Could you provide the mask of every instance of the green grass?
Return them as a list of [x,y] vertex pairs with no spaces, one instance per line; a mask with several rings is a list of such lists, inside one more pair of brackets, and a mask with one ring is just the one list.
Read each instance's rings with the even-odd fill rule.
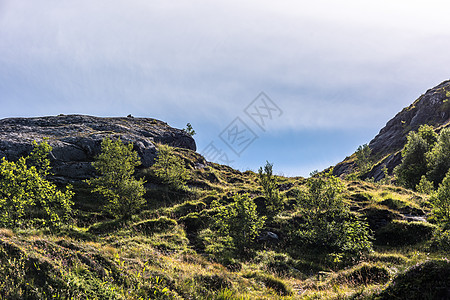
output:
[[[229,253],[218,255],[205,252],[206,244],[200,233],[212,225],[212,216],[218,211],[210,205],[214,202],[226,207],[236,193],[248,193],[253,200],[263,195],[257,181],[257,174],[251,171],[241,172],[228,167],[206,162],[199,154],[188,150],[176,149],[177,153],[184,159],[192,174],[188,190],[168,192],[169,198],[165,198],[165,189],[146,168],[139,170],[138,175],[146,178],[148,182],[147,202],[135,216],[126,221],[112,219],[101,211],[101,199],[90,193],[83,184],[75,185],[76,200],[75,222],[55,232],[45,228],[0,228],[0,299],[45,299],[52,295],[64,299],[309,299],[379,299],[402,294],[412,284],[422,284],[431,290],[431,281],[439,282],[439,273],[447,274],[448,266],[442,258],[448,258],[449,233],[436,230],[431,223],[406,221],[409,216],[426,216],[430,211],[427,197],[396,186],[375,184],[359,180],[345,181],[346,188],[344,199],[350,206],[353,214],[366,218],[371,228],[375,246],[373,251],[344,262],[333,261],[333,256],[312,249],[308,251],[291,238],[303,220],[298,210],[297,192],[305,189],[305,179],[277,176],[281,193],[285,198],[284,210],[266,225],[264,230],[276,233],[280,239],[272,243],[256,243],[252,252],[237,257]],[[428,259],[436,263],[427,265]],[[421,295],[416,291],[411,296]]]

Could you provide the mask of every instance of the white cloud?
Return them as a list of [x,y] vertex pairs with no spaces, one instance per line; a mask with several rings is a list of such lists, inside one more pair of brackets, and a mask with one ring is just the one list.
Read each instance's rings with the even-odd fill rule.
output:
[[[251,1],[176,1],[59,1],[51,0],[32,2],[4,0],[0,18],[0,96],[6,104],[2,113],[6,116],[20,111],[25,114],[82,112],[103,115],[127,114],[131,112],[148,115],[197,118],[220,126],[233,118],[261,91],[265,91],[283,106],[286,114],[277,124],[278,129],[314,127],[331,128],[350,128],[382,121],[413,100],[421,92],[448,77],[450,34],[450,20],[447,16],[449,4],[439,1]],[[24,104],[17,108],[18,101]]]

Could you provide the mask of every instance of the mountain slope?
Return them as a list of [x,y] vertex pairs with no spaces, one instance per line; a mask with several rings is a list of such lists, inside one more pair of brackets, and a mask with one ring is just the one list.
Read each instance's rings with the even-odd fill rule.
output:
[[[367,176],[372,177],[376,180],[383,178],[382,166],[386,165],[390,174],[401,161],[401,155],[399,152],[406,143],[406,138],[409,132],[417,130],[422,124],[428,124],[437,129],[448,126],[450,119],[450,80],[446,80],[422,95],[409,106],[405,108],[387,123],[385,127],[381,129],[378,135],[370,141],[369,146],[372,150],[372,158],[378,162],[372,170]],[[336,165],[334,170],[334,174],[339,176],[345,174],[350,174],[355,167],[354,157],[348,157],[342,162]]]
[[[430,212],[428,197],[400,187],[365,182],[361,180],[343,182],[337,197],[345,202],[350,218],[363,218],[373,233],[374,251],[351,257],[347,262],[340,253],[329,252],[333,245],[326,241],[314,244],[306,233],[305,212],[301,207],[308,189],[308,179],[276,176],[276,187],[284,201],[280,212],[264,225],[258,237],[248,245],[248,252],[240,254],[229,248],[229,238],[212,234],[217,228],[216,217],[222,207],[231,208],[236,195],[249,194],[260,217],[265,218],[267,200],[260,185],[257,174],[251,171],[241,172],[230,167],[208,162],[188,145],[172,149],[184,163],[190,174],[187,188],[170,187],[160,180],[152,168],[144,166],[136,171],[136,177],[146,179],[145,202],[129,220],[115,219],[101,209],[105,199],[91,192],[91,188],[81,181],[73,183],[75,205],[71,221],[60,228],[52,228],[36,219],[35,225],[0,229],[0,299],[147,299],[357,299],[375,297],[388,285],[396,287],[392,283],[400,272],[421,262],[441,258],[443,254],[430,248],[432,235],[437,226],[424,220]],[[105,122],[113,125],[109,127],[96,126],[99,137],[114,134],[125,140],[124,134],[134,133],[141,123],[149,123],[170,138],[151,142],[180,142],[185,140],[183,132],[167,127],[162,122],[150,119],[138,120],[130,118],[99,119],[83,116],[84,123],[76,125],[54,123],[60,117],[52,117],[41,122],[41,118],[0,121],[9,125],[2,128],[12,131],[16,122],[17,135],[23,133],[33,137],[34,130],[18,123],[36,122],[53,126],[39,126],[39,130],[54,133],[52,142],[77,140],[97,124]],[[346,222],[349,233],[361,230],[357,223]],[[72,127],[85,129],[71,131],[72,136],[55,135],[67,131]],[[169,132],[180,133],[178,140],[171,140]],[[423,277],[422,282],[431,284],[434,278]],[[399,289],[391,290],[386,293],[396,295]],[[408,287],[409,281],[401,279],[403,286]],[[135,146],[142,137],[136,134]],[[141,131],[149,136],[151,131]],[[68,147],[62,154],[72,150]]]

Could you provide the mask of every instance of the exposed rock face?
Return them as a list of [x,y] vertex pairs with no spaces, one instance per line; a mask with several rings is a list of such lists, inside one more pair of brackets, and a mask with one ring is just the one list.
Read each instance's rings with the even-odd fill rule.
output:
[[[372,177],[376,180],[381,180],[384,176],[382,169],[385,164],[390,174],[396,166],[401,163],[401,155],[400,151],[406,143],[408,132],[415,131],[423,124],[428,124],[436,128],[443,126],[448,126],[450,119],[450,80],[448,80],[429,90],[408,107],[404,109],[391,119],[375,138],[368,144],[372,151],[372,156],[378,160],[383,158],[380,164],[376,165],[366,176]],[[350,173],[355,166],[355,163],[347,159],[334,167],[334,175],[340,175]]]
[[447,94],[450,93],[450,79],[429,90],[415,101],[412,105],[404,109],[393,118],[386,125],[375,138],[371,141],[369,145],[373,153],[377,155],[382,156],[402,149],[406,141],[407,134],[411,131],[416,131],[422,124],[428,124],[437,127],[447,123],[450,118],[450,105]]
[[139,154],[144,167],[151,166],[156,156],[155,142],[196,151],[196,145],[194,139],[184,131],[170,127],[165,123],[154,119],[144,118],[104,118],[80,115],[62,115],[58,116],[31,118],[12,118],[0,120],[0,157],[5,157],[10,160],[15,160],[22,156],[27,155],[32,149],[32,140],[39,142],[48,137],[48,142],[53,148],[51,158],[55,177],[64,181],[85,179],[92,176],[94,172],[91,163],[96,155],[100,153],[102,140],[109,136],[120,137],[124,143],[134,143],[134,148]]

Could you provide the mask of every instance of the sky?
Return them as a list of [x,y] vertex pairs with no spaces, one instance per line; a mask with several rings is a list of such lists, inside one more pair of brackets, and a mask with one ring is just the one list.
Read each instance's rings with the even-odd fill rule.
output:
[[321,170],[337,163],[354,152],[359,145],[369,142],[392,117],[430,88],[449,78],[450,62],[450,1],[357,0],[275,1],[137,0],[39,0],[0,0],[0,118],[74,114],[147,117],[163,120],[173,127],[182,128],[190,122],[196,132],[197,150],[210,160],[228,164],[240,170],[256,170],[267,161],[273,163],[275,173],[288,176],[307,176],[312,170]]

